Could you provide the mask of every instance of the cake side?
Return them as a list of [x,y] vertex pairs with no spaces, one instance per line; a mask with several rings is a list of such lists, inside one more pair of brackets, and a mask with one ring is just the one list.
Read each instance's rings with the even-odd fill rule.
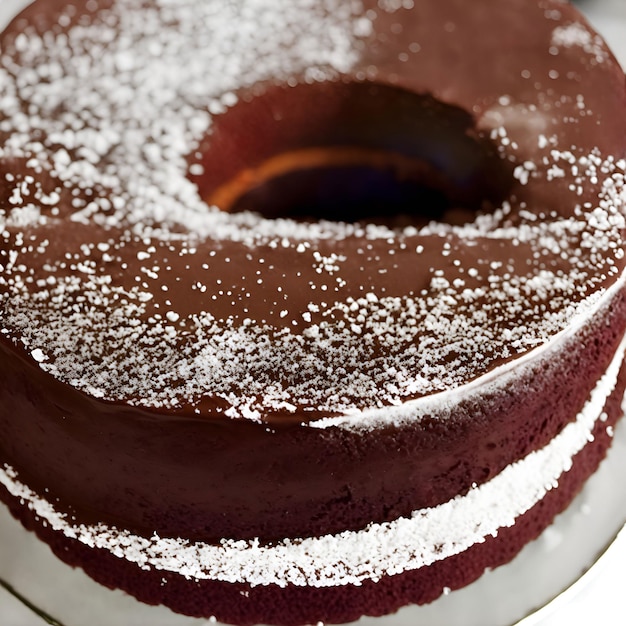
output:
[[[45,540],[65,562],[80,566],[101,583],[116,588],[120,586],[147,603],[162,603],[182,613],[200,616],[216,615],[220,621],[242,624],[265,622],[280,624],[301,624],[321,619],[336,623],[357,619],[361,614],[384,615],[406,604],[431,602],[447,589],[456,589],[478,578],[485,568],[508,562],[524,544],[534,538],[570,502],[586,478],[594,472],[610,443],[615,422],[622,416],[622,401],[626,380],[622,363],[626,342],[622,341],[618,354],[592,392],[576,421],[564,429],[550,444],[528,456],[464,498],[459,497],[439,507],[416,512],[411,518],[369,527],[363,531],[264,546],[256,542],[224,542],[211,546],[153,537],[137,537],[121,529],[78,525],[24,485],[11,467],[0,470],[1,496],[16,516]],[[477,536],[467,543],[468,529]]]
[[206,541],[228,538],[277,540],[359,529],[371,522],[383,523],[441,503],[483,483],[536,448],[546,445],[579,411],[616,352],[625,328],[626,303],[620,290],[601,307],[592,321],[513,371],[468,392],[443,397],[439,405],[432,398],[421,413],[413,412],[410,419],[393,419],[372,431],[338,425],[320,429],[301,424],[276,423],[272,428],[242,420],[225,425],[219,420],[154,413],[94,400],[52,379],[29,361],[13,357],[0,360],[4,385],[0,397],[4,411],[0,420],[3,444],[2,461],[17,469],[28,486],[57,500],[61,510],[91,524],[106,523],[146,535],[157,529],[160,535]]

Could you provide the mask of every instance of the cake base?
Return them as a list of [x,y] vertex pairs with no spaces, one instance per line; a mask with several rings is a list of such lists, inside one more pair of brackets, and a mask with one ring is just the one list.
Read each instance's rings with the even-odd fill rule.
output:
[[[385,618],[363,618],[357,622],[358,626],[404,626],[408,623],[448,626],[479,626],[487,623],[493,626],[509,626],[547,604],[551,603],[534,617],[522,621],[521,626],[546,624],[565,602],[575,602],[578,585],[552,603],[553,599],[578,580],[594,563],[616,536],[626,519],[626,488],[622,482],[626,471],[626,421],[622,420],[616,430],[613,444],[606,459],[569,508],[535,541],[526,546],[512,562],[487,573],[466,588],[452,592],[425,606],[409,606]],[[66,626],[88,623],[92,626],[111,626],[121,623],[132,625],[149,623],[155,626],[205,626],[214,622],[177,615],[165,608],[143,605],[122,592],[109,590],[95,583],[80,570],[68,567],[56,558],[47,547],[12,518],[4,507],[0,507],[0,576],[36,605]],[[0,621],[17,626],[33,626],[33,615],[27,608],[5,616],[5,602],[0,602]],[[503,599],[500,603],[493,603],[494,596]]]

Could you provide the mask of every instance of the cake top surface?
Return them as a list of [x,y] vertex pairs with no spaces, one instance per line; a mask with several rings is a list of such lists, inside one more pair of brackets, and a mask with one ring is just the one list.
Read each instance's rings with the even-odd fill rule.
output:
[[[623,76],[609,51],[572,8],[557,2],[426,2],[296,1],[121,0],[72,4],[36,1],[2,36],[0,67],[0,300],[3,335],[54,377],[96,398],[153,409],[261,420],[291,416],[302,421],[375,409],[460,387],[543,345],[591,313],[623,272],[625,104]],[[510,193],[497,205],[459,226],[442,221],[406,226],[267,218],[250,212],[229,214],[207,204],[193,179],[205,176],[204,142],[218,136],[223,119],[252,103],[260,85],[286,85],[302,92],[301,109],[312,116],[306,86],[352,82],[403,88],[469,112],[474,125],[461,134],[486,140],[510,170]],[[496,31],[507,31],[505,41],[492,39]]]

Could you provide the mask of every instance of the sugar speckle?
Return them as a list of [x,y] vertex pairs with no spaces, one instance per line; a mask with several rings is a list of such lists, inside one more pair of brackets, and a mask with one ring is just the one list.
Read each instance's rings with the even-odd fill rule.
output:
[[37,363],[42,363],[47,360],[47,356],[45,354],[41,349],[38,348],[31,351],[31,355],[35,361],[39,362]]

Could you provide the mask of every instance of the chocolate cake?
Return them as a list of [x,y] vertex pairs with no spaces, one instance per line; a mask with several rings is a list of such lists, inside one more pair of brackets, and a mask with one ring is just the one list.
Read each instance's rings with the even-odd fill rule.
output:
[[0,37],[0,499],[62,558],[102,583],[185,614],[237,624],[340,623],[430,601],[510,559],[563,511],[603,458],[622,410],[626,316],[624,260],[626,89],[623,72],[601,39],[574,8],[557,0],[321,0],[242,0],[236,4],[211,0],[37,0],[14,20]]

